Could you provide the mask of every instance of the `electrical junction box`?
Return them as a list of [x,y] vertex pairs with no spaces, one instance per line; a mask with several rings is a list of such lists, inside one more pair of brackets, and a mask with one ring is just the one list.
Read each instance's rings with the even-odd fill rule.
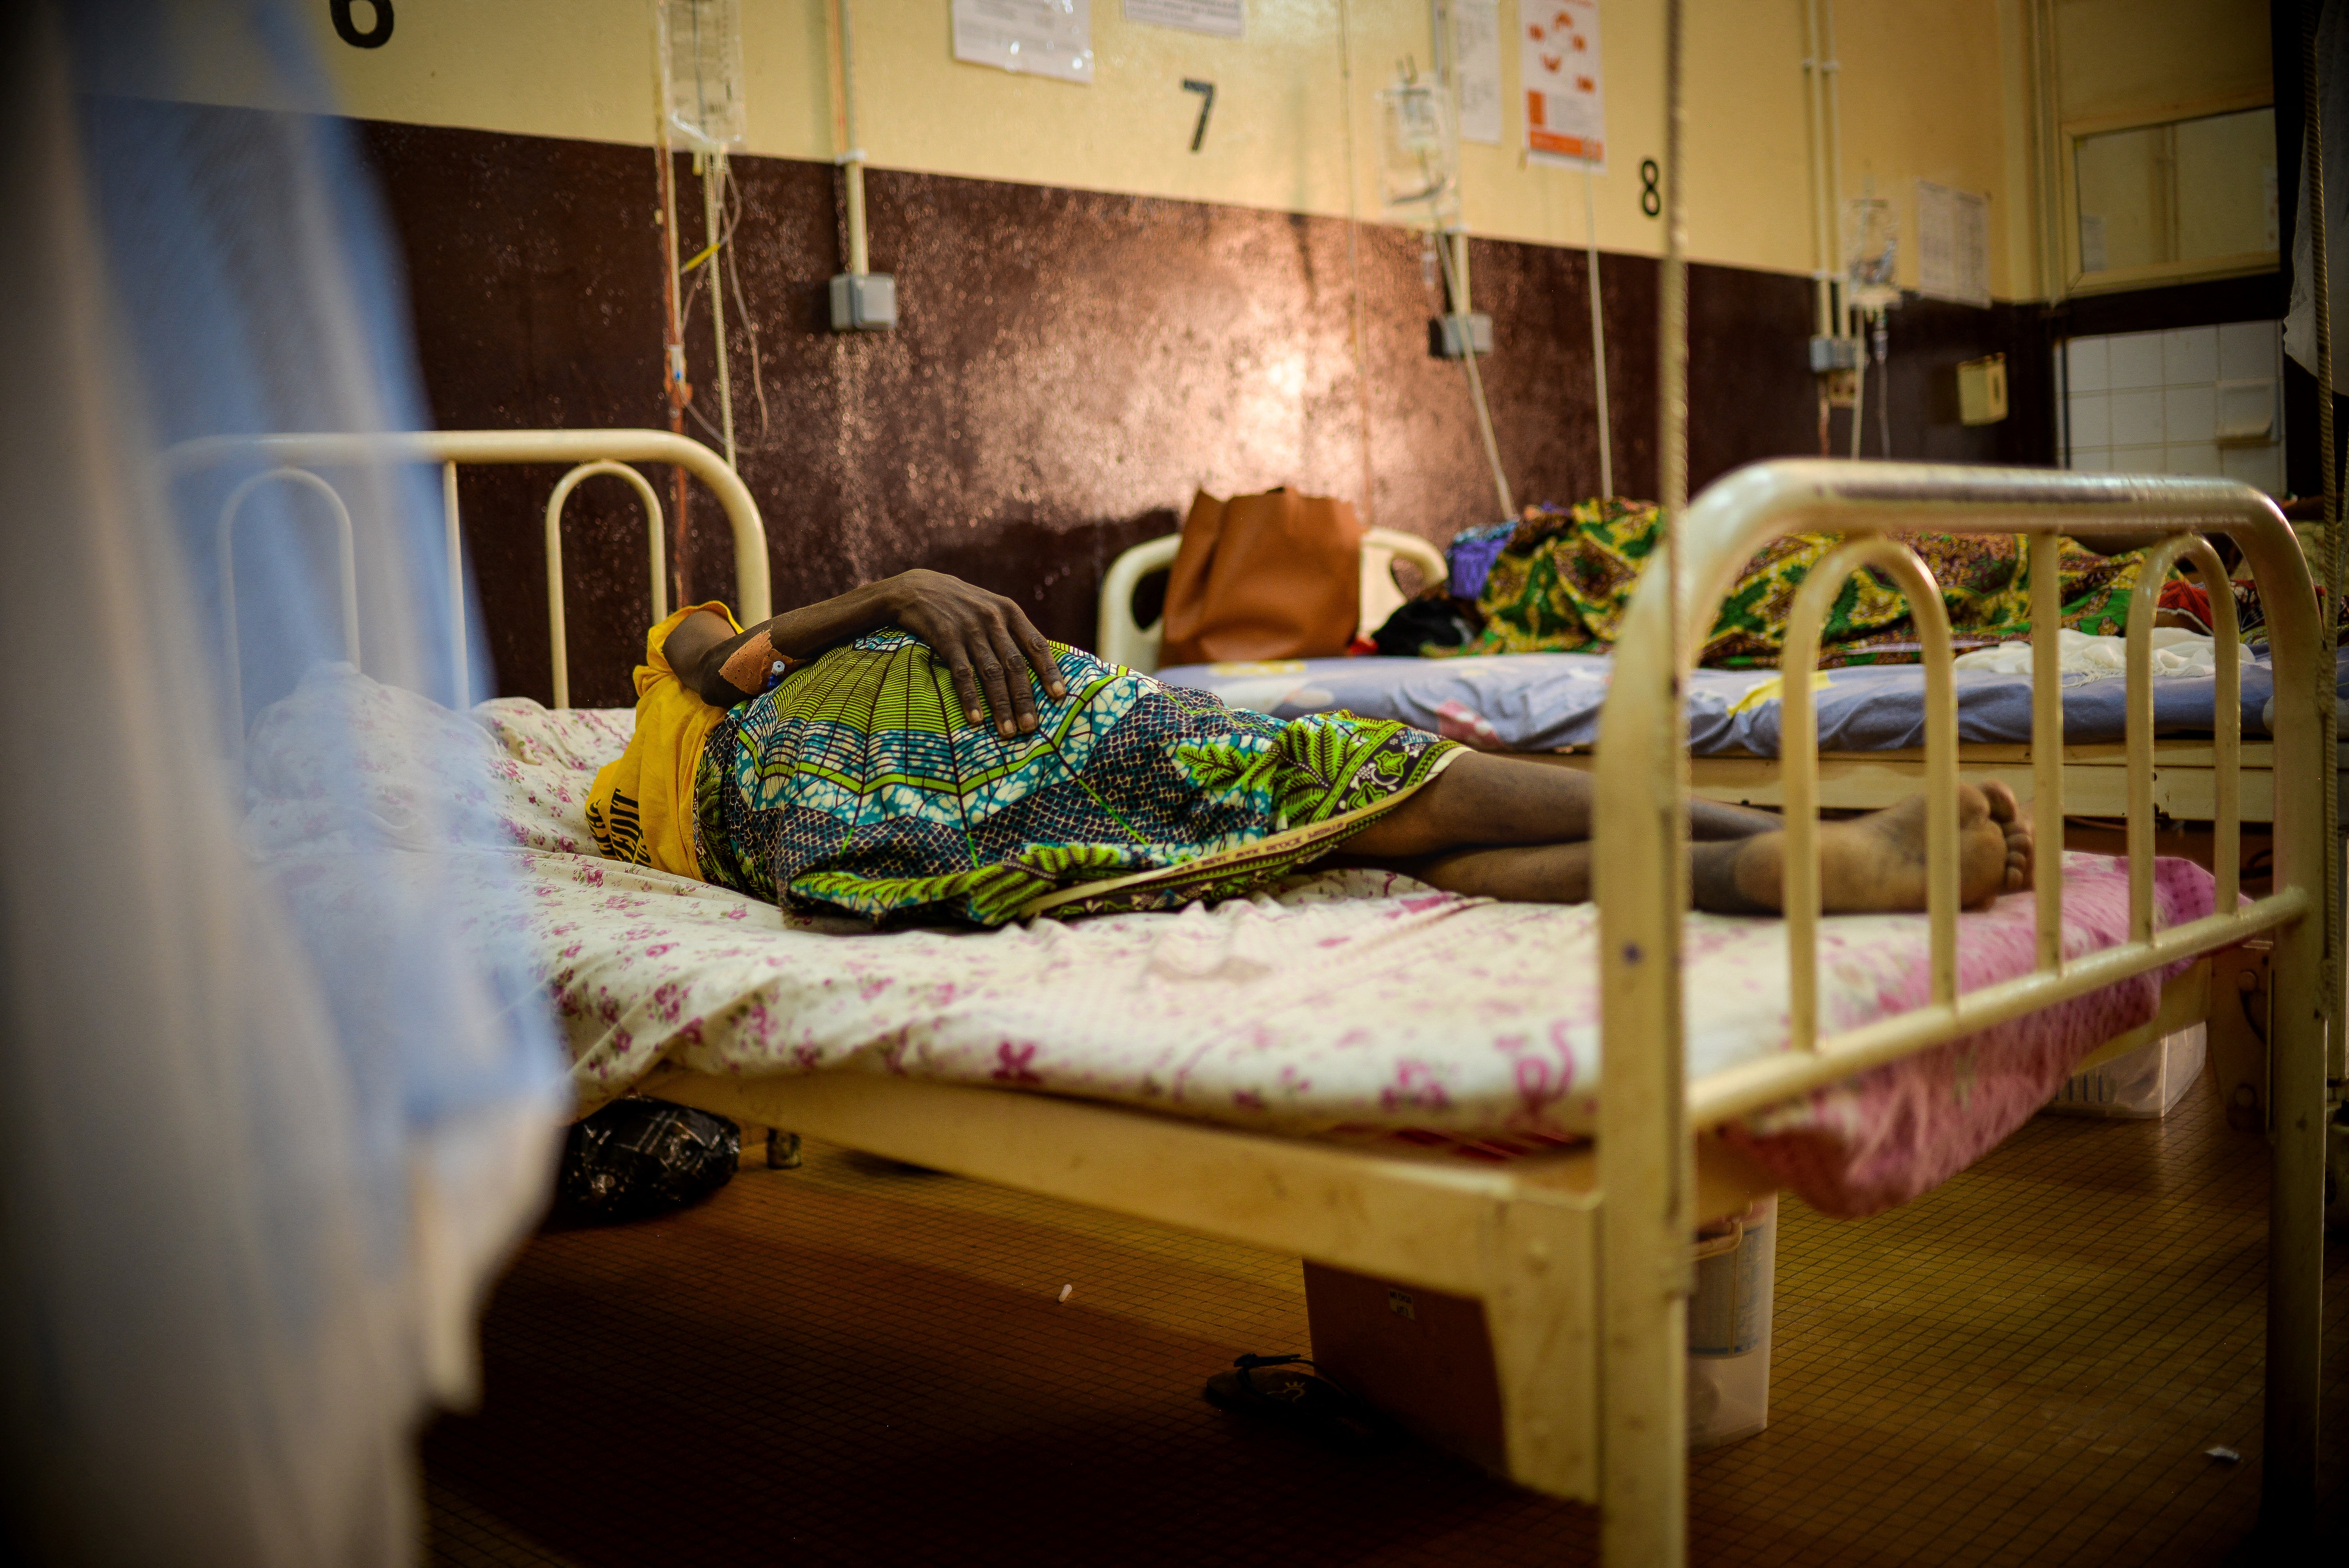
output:
[[1858,337],[1822,335],[1808,338],[1808,366],[1813,374],[1822,378],[1830,407],[1850,408],[1857,405],[1858,381],[1864,361],[1863,344]]
[[1491,317],[1484,311],[1464,314],[1450,314],[1429,319],[1429,353],[1432,357],[1461,359],[1472,346],[1475,354],[1481,356],[1492,354],[1494,339]]
[[831,325],[835,332],[888,330],[898,325],[894,275],[882,273],[852,274],[843,273],[830,279]]
[[1816,335],[1808,339],[1809,368],[1815,374],[1856,370],[1861,362],[1861,343],[1859,338]]
[[1965,426],[1978,426],[2003,421],[2009,413],[2005,357],[2002,353],[1960,364],[1956,368],[1961,421]]

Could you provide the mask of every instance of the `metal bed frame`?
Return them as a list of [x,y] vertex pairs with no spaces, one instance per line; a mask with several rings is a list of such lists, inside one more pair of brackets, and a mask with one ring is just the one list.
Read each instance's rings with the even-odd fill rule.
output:
[[737,558],[737,602],[740,614],[756,622],[771,615],[766,537],[757,507],[739,476],[711,449],[671,432],[626,428],[610,430],[469,431],[285,435],[205,438],[181,443],[165,453],[166,472],[175,480],[235,463],[270,465],[241,480],[224,501],[214,538],[223,604],[233,710],[242,724],[243,699],[238,673],[233,543],[234,527],[245,501],[263,484],[281,481],[321,493],[337,529],[340,600],[347,658],[357,668],[362,661],[351,516],[337,491],[313,469],[404,462],[432,463],[441,469],[446,584],[451,613],[450,663],[458,692],[469,688],[463,554],[457,478],[460,465],[571,464],[550,495],[544,516],[551,651],[556,707],[570,706],[561,521],[566,501],[580,482],[601,474],[622,478],[636,492],[646,516],[655,622],[667,615],[666,524],[657,493],[632,463],[667,463],[690,472],[711,490],[727,516]]
[[[1143,626],[1133,614],[1133,598],[1142,583],[1171,564],[1180,534],[1145,541],[1119,554],[1110,568],[1098,598],[1095,652],[1106,660],[1152,674],[1157,669],[1164,619]],[[1818,752],[1816,805],[1840,810],[1877,810],[1896,803],[1925,787],[1927,764],[1924,748]],[[2161,818],[2186,822],[2214,822],[2220,765],[2209,738],[2158,736],[2154,742],[2153,807]],[[2129,811],[2127,750],[2123,744],[2085,744],[2061,748],[2068,809],[2079,817],[2120,818]],[[1692,789],[1699,799],[1776,810],[1787,806],[1786,782],[1775,756],[1719,754],[1691,758]],[[1365,537],[1362,559],[1364,635],[1384,618],[1371,607],[1402,601],[1390,573],[1392,562],[1405,559],[1420,569],[1424,582],[1442,582],[1446,570],[1442,554],[1424,539],[1375,529]],[[2022,791],[2036,778],[2042,758],[2033,745],[1960,742],[1959,758],[1973,776],[2001,779]],[[2266,740],[2240,744],[2240,820],[2263,824],[2273,820],[2274,750]],[[1512,753],[1587,772],[1596,768],[1594,748],[1578,747],[1561,751]],[[2349,746],[2343,747],[2339,766],[2349,771]]]
[[[1605,1080],[1597,1146],[1480,1168],[1179,1121],[1127,1108],[849,1073],[740,1080],[669,1068],[643,1084],[647,1093],[882,1154],[1483,1302],[1494,1349],[1509,1477],[1541,1491],[1599,1503],[1609,1563],[1674,1565],[1686,1559],[1685,1315],[1697,1222],[1747,1202],[1754,1178],[1696,1153],[1703,1132],[1742,1114],[2116,982],[2260,937],[2274,944],[2274,1176],[2271,1214],[2265,1495],[2269,1519],[2288,1525],[2311,1516],[2315,1487],[2328,1029],[2321,912],[2326,862],[2320,791],[2333,783],[2315,710],[2316,608],[2299,543],[2268,499],[2230,481],[1795,460],[1759,464],[1720,481],[1679,517],[1677,573],[1651,573],[1630,606],[1596,756]],[[2274,892],[2236,908],[2237,738],[2219,735],[2220,913],[2166,931],[2152,925],[2150,614],[2132,614],[2129,649],[2130,940],[2076,960],[2059,953],[2062,879],[2041,879],[2037,970],[1967,994],[1956,991],[1955,717],[1943,611],[1927,569],[1886,533],[1912,528],[2030,534],[2034,552],[2053,551],[2056,536],[2143,531],[2170,529],[2161,559],[2209,553],[2193,533],[2224,531],[2244,550],[2269,608],[2278,696]],[[1790,681],[1785,786],[1795,807],[1787,883],[1793,1036],[1784,1054],[1686,1082],[1681,1007],[1688,766],[1674,696],[1697,651],[1691,633],[1757,547],[1795,530],[1848,536],[1801,597],[1788,665],[1811,657],[1826,596],[1849,571],[1877,563],[1899,579],[1930,645],[1930,1004],[1825,1039],[1815,1019],[1816,890],[1805,803],[1819,798],[1808,682]],[[171,454],[181,472],[250,455],[274,478],[320,487],[311,468],[388,459],[442,465],[451,596],[463,599],[454,474],[459,463],[571,463],[547,510],[554,647],[563,680],[559,522],[563,501],[580,480],[630,462],[678,464],[710,485],[732,525],[743,619],[770,614],[764,528],[741,481],[707,448],[667,432],[616,429],[277,437],[189,444]],[[2067,780],[2059,748],[2036,748],[2032,810],[2043,842],[2059,842]],[[2034,734],[2061,728],[2058,660],[2036,660]],[[649,485],[643,484],[658,608],[661,516]],[[2233,628],[2222,636],[2221,688],[2233,687]]]

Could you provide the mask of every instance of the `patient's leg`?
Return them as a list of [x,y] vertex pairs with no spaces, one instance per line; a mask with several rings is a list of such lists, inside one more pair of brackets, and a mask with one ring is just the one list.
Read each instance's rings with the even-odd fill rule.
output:
[[[1822,905],[1829,913],[1922,910],[1926,903],[1926,799],[1920,794],[1895,808],[1852,820],[1819,824]],[[1511,901],[1578,903],[1591,897],[1592,846],[1587,842],[1469,848],[1413,858],[1380,856],[1362,850],[1364,833],[1347,846],[1354,854],[1401,870],[1447,891]],[[1960,785],[1961,903],[1971,907],[2032,884],[2033,842],[2010,789],[1995,780],[1984,787]],[[1781,909],[1785,833],[1775,830],[1737,839],[1699,841],[1690,846],[1692,900],[1699,909],[1728,913],[1775,913]]]
[[[1397,857],[1418,857],[1477,847],[1562,845],[1589,839],[1594,786],[1589,775],[1576,769],[1524,758],[1466,751],[1410,798],[1348,841],[1350,855],[1384,863]],[[1702,800],[1691,800],[1691,837],[1702,841],[1739,839],[1776,829],[1780,820],[1768,813]]]

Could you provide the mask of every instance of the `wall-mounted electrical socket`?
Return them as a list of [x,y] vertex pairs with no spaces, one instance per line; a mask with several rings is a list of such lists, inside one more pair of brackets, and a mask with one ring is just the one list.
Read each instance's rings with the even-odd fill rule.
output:
[[1429,352],[1431,356],[1454,359],[1463,358],[1471,345],[1476,356],[1489,356],[1492,352],[1494,340],[1491,316],[1483,311],[1464,314],[1454,313],[1433,318],[1429,320]]
[[842,273],[830,279],[831,325],[835,332],[888,330],[898,325],[894,275],[883,273]]
[[1808,366],[1813,374],[1822,377],[1829,407],[1849,408],[1856,406],[1858,393],[1858,379],[1864,361],[1863,342],[1857,337],[1815,335],[1808,339]]
[[1815,374],[1855,370],[1862,361],[1862,342],[1857,337],[1815,335],[1808,339],[1809,369]]

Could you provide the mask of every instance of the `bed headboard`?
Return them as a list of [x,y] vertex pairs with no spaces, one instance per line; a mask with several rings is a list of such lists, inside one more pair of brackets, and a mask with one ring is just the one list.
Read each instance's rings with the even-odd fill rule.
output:
[[[572,464],[551,493],[544,519],[554,707],[570,706],[560,523],[564,505],[579,482],[602,474],[621,478],[636,489],[646,513],[654,619],[667,614],[664,518],[655,488],[630,464],[670,463],[694,475],[716,495],[728,517],[735,550],[737,613],[747,624],[772,614],[765,533],[757,507],[739,476],[709,448],[676,433],[651,429],[542,430],[282,435],[207,438],[182,443],[166,452],[167,471],[174,478],[243,459],[259,459],[273,465],[239,483],[224,503],[216,534],[227,636],[233,653],[236,633],[232,545],[237,517],[247,499],[264,482],[294,483],[324,493],[338,531],[344,642],[354,666],[360,662],[352,521],[340,496],[314,469],[362,463],[428,462],[440,465],[450,619],[450,658],[460,693],[468,690],[462,549],[455,474],[460,464]],[[232,696],[242,728],[242,700],[235,657],[227,660]]]
[[[1181,542],[1179,533],[1146,541],[1120,553],[1108,571],[1100,592],[1095,652],[1102,660],[1144,673],[1155,673],[1164,630],[1163,615],[1146,626],[1140,624],[1133,605],[1137,589],[1149,576],[1170,568]],[[1394,581],[1392,569],[1398,559],[1413,563],[1428,585],[1443,581],[1449,574],[1444,553],[1425,539],[1392,530],[1375,528],[1366,531],[1361,543],[1360,635],[1376,629],[1406,598]]]

